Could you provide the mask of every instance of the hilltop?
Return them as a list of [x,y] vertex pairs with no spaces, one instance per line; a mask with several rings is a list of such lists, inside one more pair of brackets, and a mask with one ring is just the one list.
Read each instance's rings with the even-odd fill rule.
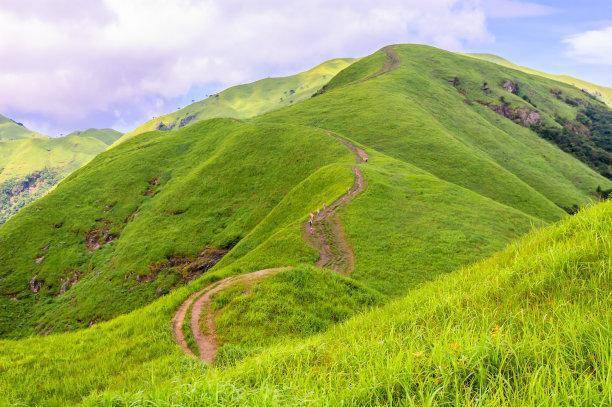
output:
[[31,138],[40,136],[36,133],[28,129],[21,123],[15,121],[4,116],[0,114],[0,142],[22,139],[23,138]]
[[252,83],[235,86],[196,102],[174,112],[150,120],[133,130],[125,134],[118,142],[119,143],[146,132],[156,130],[168,131],[177,129],[196,122],[216,117],[244,119],[296,103],[310,97],[340,71],[350,65],[355,59],[341,58],[327,61],[311,69],[292,76],[262,79]]
[[42,196],[71,172],[80,167],[101,152],[105,150],[120,137],[121,133],[111,129],[91,129],[81,132],[74,132],[64,137],[54,138],[48,137],[32,131],[20,124],[0,116],[0,225],[24,206]]

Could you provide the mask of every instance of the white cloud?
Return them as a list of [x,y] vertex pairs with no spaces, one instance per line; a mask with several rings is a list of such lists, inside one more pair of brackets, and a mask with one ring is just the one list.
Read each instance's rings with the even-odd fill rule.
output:
[[[169,101],[184,94],[192,87],[215,83],[229,85],[273,74],[286,73],[311,66],[327,58],[342,56],[360,56],[389,43],[423,42],[449,49],[460,50],[466,44],[480,43],[490,40],[484,11],[478,1],[466,0],[270,0],[252,1],[226,0],[88,0],[77,7],[70,0],[51,0],[43,3],[30,0],[2,0],[0,13],[0,110],[47,117],[57,123],[78,123],[93,117],[107,115],[118,121],[128,123],[176,107],[158,101]],[[117,117],[115,112],[129,112],[130,117]]]
[[563,41],[568,48],[567,52],[570,57],[579,62],[612,65],[612,25],[599,30],[593,30],[580,33],[567,37]]

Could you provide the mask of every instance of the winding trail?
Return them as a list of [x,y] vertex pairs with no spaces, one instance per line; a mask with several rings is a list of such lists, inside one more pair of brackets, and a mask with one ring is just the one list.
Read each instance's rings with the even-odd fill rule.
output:
[[401,65],[401,62],[398,54],[394,47],[392,45],[382,48],[385,52],[386,56],[386,60],[382,67],[376,72],[362,79],[360,82],[363,82],[377,77],[387,73],[397,68]]
[[[218,281],[192,294],[181,305],[173,317],[172,324],[175,339],[186,354],[197,357],[189,345],[183,329],[185,324],[185,319],[191,309],[189,327],[199,352],[199,358],[208,363],[213,363],[219,346],[217,339],[214,320],[215,314],[212,310],[212,297],[217,293],[233,284],[240,283],[250,285],[263,278],[292,268],[282,267],[261,270],[245,274],[232,276]],[[353,171],[355,178],[353,185],[347,192],[331,204],[322,208],[316,213],[311,226],[308,220],[303,223],[303,236],[319,253],[319,259],[316,263],[317,267],[328,267],[339,273],[349,274],[353,271],[355,262],[353,251],[345,236],[341,223],[336,213],[337,209],[348,203],[365,189],[365,182],[364,177],[359,167],[354,166]],[[366,163],[369,157],[365,151],[357,147],[347,140],[331,132],[327,132],[330,136],[335,138],[343,144],[354,153],[357,164]],[[202,321],[203,311],[206,319]]]

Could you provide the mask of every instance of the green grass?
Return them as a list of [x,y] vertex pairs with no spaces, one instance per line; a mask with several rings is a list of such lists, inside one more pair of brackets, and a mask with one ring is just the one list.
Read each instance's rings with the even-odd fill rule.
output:
[[[447,79],[459,71],[467,97],[494,99],[506,91],[494,85],[506,77],[520,83],[541,106],[542,116],[573,113],[571,107],[550,96],[550,81],[470,58],[422,46],[394,46],[402,65],[389,73],[367,80],[386,61],[384,51],[357,61],[337,75],[321,95],[243,122],[232,119],[205,120],[171,132],[153,132],[121,143],[70,176],[45,198],[36,202],[0,229],[0,334],[13,337],[81,328],[139,308],[185,283],[174,267],[151,272],[154,266],[174,257],[193,258],[206,247],[233,248],[217,267],[228,274],[248,272],[264,268],[314,263],[318,255],[303,241],[300,227],[309,212],[341,196],[352,183],[351,154],[326,129],[361,144],[373,157],[364,167],[368,190],[339,213],[350,243],[355,249],[357,264],[353,278],[384,295],[399,296],[423,282],[491,254],[530,228],[565,216],[562,207],[588,203],[598,185],[606,189],[611,183],[537,135],[477,104],[468,104]],[[93,252],[85,246],[86,235],[98,228],[116,239]],[[70,276],[80,274],[79,281],[62,294],[61,287]],[[480,84],[486,79],[493,86],[492,94],[481,96]],[[42,283],[41,292],[32,293],[29,286],[32,281]],[[569,86],[563,90],[577,97],[586,97]],[[420,68],[424,62],[437,68],[426,71]],[[141,284],[138,278],[153,279]]]
[[[330,83],[326,93],[291,107],[263,115],[255,120],[294,123],[331,129],[380,152],[414,165],[442,179],[456,184],[541,219],[554,220],[560,217],[559,208],[587,203],[598,185],[610,185],[610,181],[595,173],[531,131],[500,116],[475,102],[468,104],[464,102],[465,97],[447,81],[458,75],[469,100],[498,102],[499,96],[520,106],[526,102],[501,88],[501,81],[508,79],[519,83],[537,105],[544,120],[553,121],[552,116],[559,115],[569,118],[576,115],[575,109],[552,97],[550,89],[558,86],[571,97],[590,99],[573,87],[470,58],[424,46],[395,46],[402,63],[398,69],[371,80],[359,81],[372,73],[373,67],[381,63],[381,52],[359,60],[336,76]],[[491,94],[484,94],[480,88],[485,81],[491,84]],[[423,69],[424,64],[436,69]]]
[[[87,163],[94,157],[105,150],[122,135],[118,132],[110,129],[91,129],[81,132],[76,132],[64,137],[52,138],[35,133],[0,116],[0,223],[4,222],[24,206],[42,196],[71,172]],[[33,183],[36,187],[30,188]]]
[[378,293],[352,280],[331,271],[302,266],[291,269],[257,282],[252,286],[236,286],[224,290],[213,297],[212,308],[218,314],[215,320],[218,340],[223,344],[216,358],[218,364],[229,364],[281,341],[295,340],[322,332],[339,322],[382,303],[383,297]]
[[213,279],[211,275],[142,309],[86,330],[17,341],[0,341],[0,389],[6,405],[25,404],[65,405],[85,400],[86,404],[141,405],[146,403],[190,405],[335,404],[355,405],[406,404],[448,404],[499,405],[570,404],[605,405],[609,399],[610,333],[610,248],[612,204],[607,201],[550,227],[533,232],[491,258],[428,283],[388,305],[352,319],[306,341],[285,341],[227,368],[209,368],[183,355],[172,339],[169,321],[174,311],[187,295]]
[[498,64],[510,68],[530,74],[544,77],[568,84],[580,89],[584,89],[588,91],[605,102],[608,106],[612,106],[612,89],[608,87],[598,85],[576,78],[566,75],[551,74],[515,64],[505,59],[495,55],[489,54],[465,54],[469,56]]
[[161,125],[168,129],[178,129],[187,124],[218,117],[244,119],[299,102],[310,97],[322,87],[340,71],[350,65],[355,60],[348,58],[329,60],[307,71],[285,77],[263,79],[255,82],[232,87],[171,113],[151,119],[135,129],[125,134],[116,144],[123,142],[143,133],[159,129]]
[[[150,265],[174,256],[194,256],[206,247],[231,247],[259,223],[291,189],[320,167],[335,162],[350,162],[352,157],[346,148],[323,132],[315,129],[270,125],[255,126],[234,121],[217,119],[185,128],[180,136],[161,132],[149,137],[125,143],[98,157],[87,166],[68,177],[50,194],[30,205],[0,229],[2,248],[0,255],[3,301],[0,326],[4,334],[21,335],[36,332],[72,329],[110,318],[143,305],[183,282],[174,270],[162,270],[151,283],[137,283],[137,276],[150,274]],[[86,233],[95,228],[106,228],[118,238],[96,251],[89,251],[85,244]],[[76,270],[81,273],[80,281],[62,295],[60,290],[64,277]],[[38,294],[31,293],[27,284],[34,276],[45,283]],[[147,193],[152,179],[160,180],[152,195]],[[17,295],[17,302],[7,298],[6,294]],[[42,256],[44,260],[38,264],[33,260]],[[21,319],[17,325],[13,318],[18,315]],[[18,250],[22,256],[10,255]]]
[[[0,360],[0,391],[6,404],[88,404],[369,405],[492,405],[571,404],[575,399],[602,406],[610,396],[605,383],[609,375],[610,203],[605,202],[569,218],[562,208],[592,203],[597,186],[608,189],[610,181],[525,127],[517,125],[477,102],[493,103],[503,96],[515,107],[528,102],[500,88],[504,79],[518,83],[547,123],[577,115],[576,108],[550,95],[550,87],[559,87],[570,97],[589,98],[570,86],[470,58],[422,46],[394,46],[402,65],[386,74],[372,77],[386,61],[384,51],[362,59],[339,72],[320,95],[250,119],[206,119],[170,132],[156,131],[118,144],[66,178],[52,192],[27,207],[0,228],[0,337]],[[224,277],[272,267],[291,267],[250,287],[231,287],[214,298],[222,350],[214,367],[185,356],[172,339],[171,319],[178,306],[194,292]],[[371,160],[361,165],[367,188],[337,212],[347,239],[355,253],[355,271],[347,277],[311,267],[319,256],[304,240],[302,226],[310,212],[339,198],[353,184],[355,157],[336,137],[347,138],[367,151]],[[174,259],[194,259],[206,246],[232,249],[216,266],[188,284],[175,267],[158,267]],[[115,239],[92,252],[86,248],[86,235],[96,228]],[[529,231],[529,235],[488,260],[481,261]],[[61,287],[75,272],[81,277],[62,294]],[[30,291],[31,282],[43,282],[38,294]],[[448,82],[458,74],[462,90]],[[490,84],[490,93],[480,89],[484,80]],[[559,224],[537,231],[532,230],[560,220]]]
[[13,140],[24,138],[40,137],[38,134],[28,129],[22,125],[0,114],[0,142],[4,141]]

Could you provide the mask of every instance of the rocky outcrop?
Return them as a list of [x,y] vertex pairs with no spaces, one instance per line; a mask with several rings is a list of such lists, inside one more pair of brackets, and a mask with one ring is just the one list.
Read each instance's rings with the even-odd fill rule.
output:
[[514,94],[518,94],[519,89],[518,84],[515,83],[509,80],[507,80],[503,82],[502,86],[506,91],[511,93]]
[[169,131],[173,129],[174,128],[174,124],[168,124],[168,125],[162,122],[158,123],[156,130],[165,131]]
[[540,113],[527,107],[512,108],[502,97],[500,100],[500,104],[485,103],[490,109],[503,116],[525,127],[529,127],[541,123],[541,118]]
[[30,291],[35,294],[39,292],[42,287],[44,283],[44,280],[40,279],[38,279],[36,275],[30,280],[29,285]]

